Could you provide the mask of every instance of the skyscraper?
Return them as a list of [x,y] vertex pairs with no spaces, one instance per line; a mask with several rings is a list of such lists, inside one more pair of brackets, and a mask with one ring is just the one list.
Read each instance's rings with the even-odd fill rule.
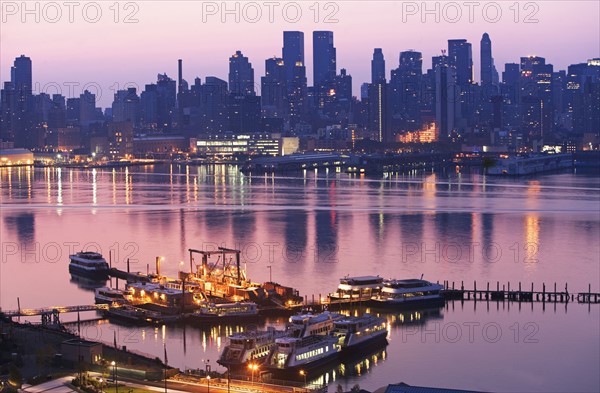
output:
[[392,95],[391,103],[394,115],[402,120],[402,127],[407,130],[415,130],[420,128],[420,115],[422,68],[422,52],[412,51],[401,51],[399,59],[399,67],[392,71],[392,76],[390,80],[391,93]]
[[493,73],[492,69],[493,65],[492,54],[492,46],[491,41],[488,34],[484,33],[481,40],[480,45],[481,67],[481,86],[489,85],[493,83]]
[[388,93],[387,84],[383,82],[369,84],[368,91],[369,119],[370,130],[374,132],[377,141],[386,143],[393,141],[389,131],[389,120],[388,101],[387,97]]
[[15,58],[14,65],[11,69],[11,79],[18,94],[22,93],[28,96],[32,94],[32,63],[30,58],[23,55],[19,57]]
[[383,53],[381,48],[374,48],[373,58],[371,64],[371,69],[372,79],[371,83],[375,84],[376,83],[385,83],[386,79],[385,74],[385,62]]
[[471,84],[473,80],[472,46],[466,39],[453,39],[448,41],[448,63],[450,67],[454,67],[456,71],[457,84],[462,87]]
[[286,98],[287,94],[284,63],[282,58],[273,57],[265,61],[265,76],[261,78],[261,104],[264,117],[283,118],[286,112]]
[[313,31],[313,86],[317,88],[326,82],[332,82],[336,74],[336,50],[333,44],[333,32],[329,31]]
[[230,93],[236,95],[253,96],[255,95],[254,84],[254,71],[247,57],[244,56],[241,51],[236,51],[236,53],[229,58],[229,87]]
[[288,90],[291,82],[294,78],[295,71],[294,71],[297,66],[304,66],[304,33],[299,31],[284,31],[284,42],[282,50],[282,56],[283,58],[286,76],[286,82],[288,85]]
[[456,69],[449,65],[450,59],[445,56],[438,58],[435,70],[436,102],[436,123],[439,137],[443,140],[451,137],[455,127],[456,119],[460,117],[460,102],[456,99],[457,95],[456,76]]
[[305,112],[305,103],[307,95],[307,89],[306,72],[304,60],[304,33],[297,31],[284,31],[284,45],[282,50],[286,79],[287,96],[289,108],[288,113],[292,125],[298,121]]

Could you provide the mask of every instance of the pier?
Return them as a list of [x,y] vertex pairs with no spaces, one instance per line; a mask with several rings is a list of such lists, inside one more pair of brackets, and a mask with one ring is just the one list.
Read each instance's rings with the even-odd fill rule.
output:
[[[460,287],[455,286],[455,282],[443,281],[444,288],[441,292],[443,302],[456,300],[465,301],[527,302],[552,303],[567,303],[572,302],[580,304],[600,304],[600,293],[591,291],[591,283],[588,287],[588,292],[581,292],[569,293],[567,283],[563,290],[558,290],[556,282],[550,290],[544,282],[540,288],[536,289],[533,283],[527,288],[520,282],[511,288],[511,282],[500,286],[500,282],[496,282],[495,288],[488,282],[482,287],[474,280],[472,288],[465,288],[464,281],[460,281]],[[332,299],[329,295],[304,296],[304,302],[300,305],[295,305],[294,309],[310,308],[315,311],[345,306],[352,306],[372,302],[369,296],[338,299]],[[419,308],[419,304],[411,304],[410,307]],[[397,307],[403,307],[405,304],[398,304]]]
[[588,292],[569,293],[567,284],[566,283],[563,291],[557,290],[557,285],[555,282],[552,289],[547,289],[544,282],[541,289],[536,290],[532,282],[530,288],[525,289],[520,281],[517,288],[511,289],[510,282],[500,288],[500,283],[496,281],[496,288],[490,289],[490,284],[488,281],[484,288],[478,289],[476,281],[473,281],[473,289],[465,289],[463,280],[459,289],[455,287],[455,282],[444,281],[444,286],[443,295],[446,300],[471,300],[475,301],[480,300],[527,302],[566,303],[571,302],[596,304],[600,304],[600,293],[595,293],[591,292],[591,283],[588,288]]
[[0,313],[9,318],[20,317],[41,316],[41,322],[42,326],[48,326],[53,325],[57,326],[61,324],[59,315],[62,313],[83,312],[89,311],[108,310],[108,304],[95,304],[93,305],[65,306],[56,306],[34,309],[22,309],[3,311]]

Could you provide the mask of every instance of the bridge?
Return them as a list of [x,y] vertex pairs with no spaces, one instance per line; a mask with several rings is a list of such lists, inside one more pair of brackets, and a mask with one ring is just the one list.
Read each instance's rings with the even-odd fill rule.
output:
[[2,314],[10,318],[32,316],[41,316],[41,321],[42,325],[60,325],[59,315],[62,313],[83,312],[87,311],[108,310],[109,304],[95,304],[93,305],[61,306],[56,306],[34,309],[23,309],[3,311]]

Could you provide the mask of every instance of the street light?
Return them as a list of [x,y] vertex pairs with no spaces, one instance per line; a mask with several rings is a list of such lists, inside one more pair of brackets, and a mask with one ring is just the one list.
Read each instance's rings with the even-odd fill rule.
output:
[[102,388],[103,380],[102,378],[99,378],[100,392],[104,391],[103,390]]
[[303,376],[304,380],[304,384],[306,388],[307,382],[307,372],[306,374],[305,370],[300,370],[299,372],[301,376]]
[[230,374],[230,367],[231,366],[227,365],[227,392],[230,393],[230,383],[231,379]]
[[115,384],[115,393],[118,393],[118,389],[117,372],[117,365],[115,361],[113,360],[111,363],[111,364],[113,367],[113,377]]
[[207,375],[207,382],[208,386],[207,393],[210,393],[210,382],[211,378],[210,375]]
[[252,386],[254,383],[254,372],[258,369],[258,365],[255,363],[250,363],[248,366],[248,367],[251,371],[252,379],[251,378]]

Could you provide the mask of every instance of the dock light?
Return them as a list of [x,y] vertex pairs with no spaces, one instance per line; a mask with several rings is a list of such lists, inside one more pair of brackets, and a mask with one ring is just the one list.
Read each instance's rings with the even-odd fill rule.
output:
[[111,364],[113,367],[113,377],[115,384],[115,393],[118,393],[118,389],[117,372],[117,365],[115,361],[113,360],[111,363]]
[[259,366],[255,363],[250,363],[248,366],[248,367],[251,371],[252,375],[252,379],[251,380],[252,384],[254,384],[254,373],[258,368]]
[[303,376],[304,380],[304,384],[306,387],[307,381],[307,374],[305,370],[300,370],[299,372],[301,376]]

